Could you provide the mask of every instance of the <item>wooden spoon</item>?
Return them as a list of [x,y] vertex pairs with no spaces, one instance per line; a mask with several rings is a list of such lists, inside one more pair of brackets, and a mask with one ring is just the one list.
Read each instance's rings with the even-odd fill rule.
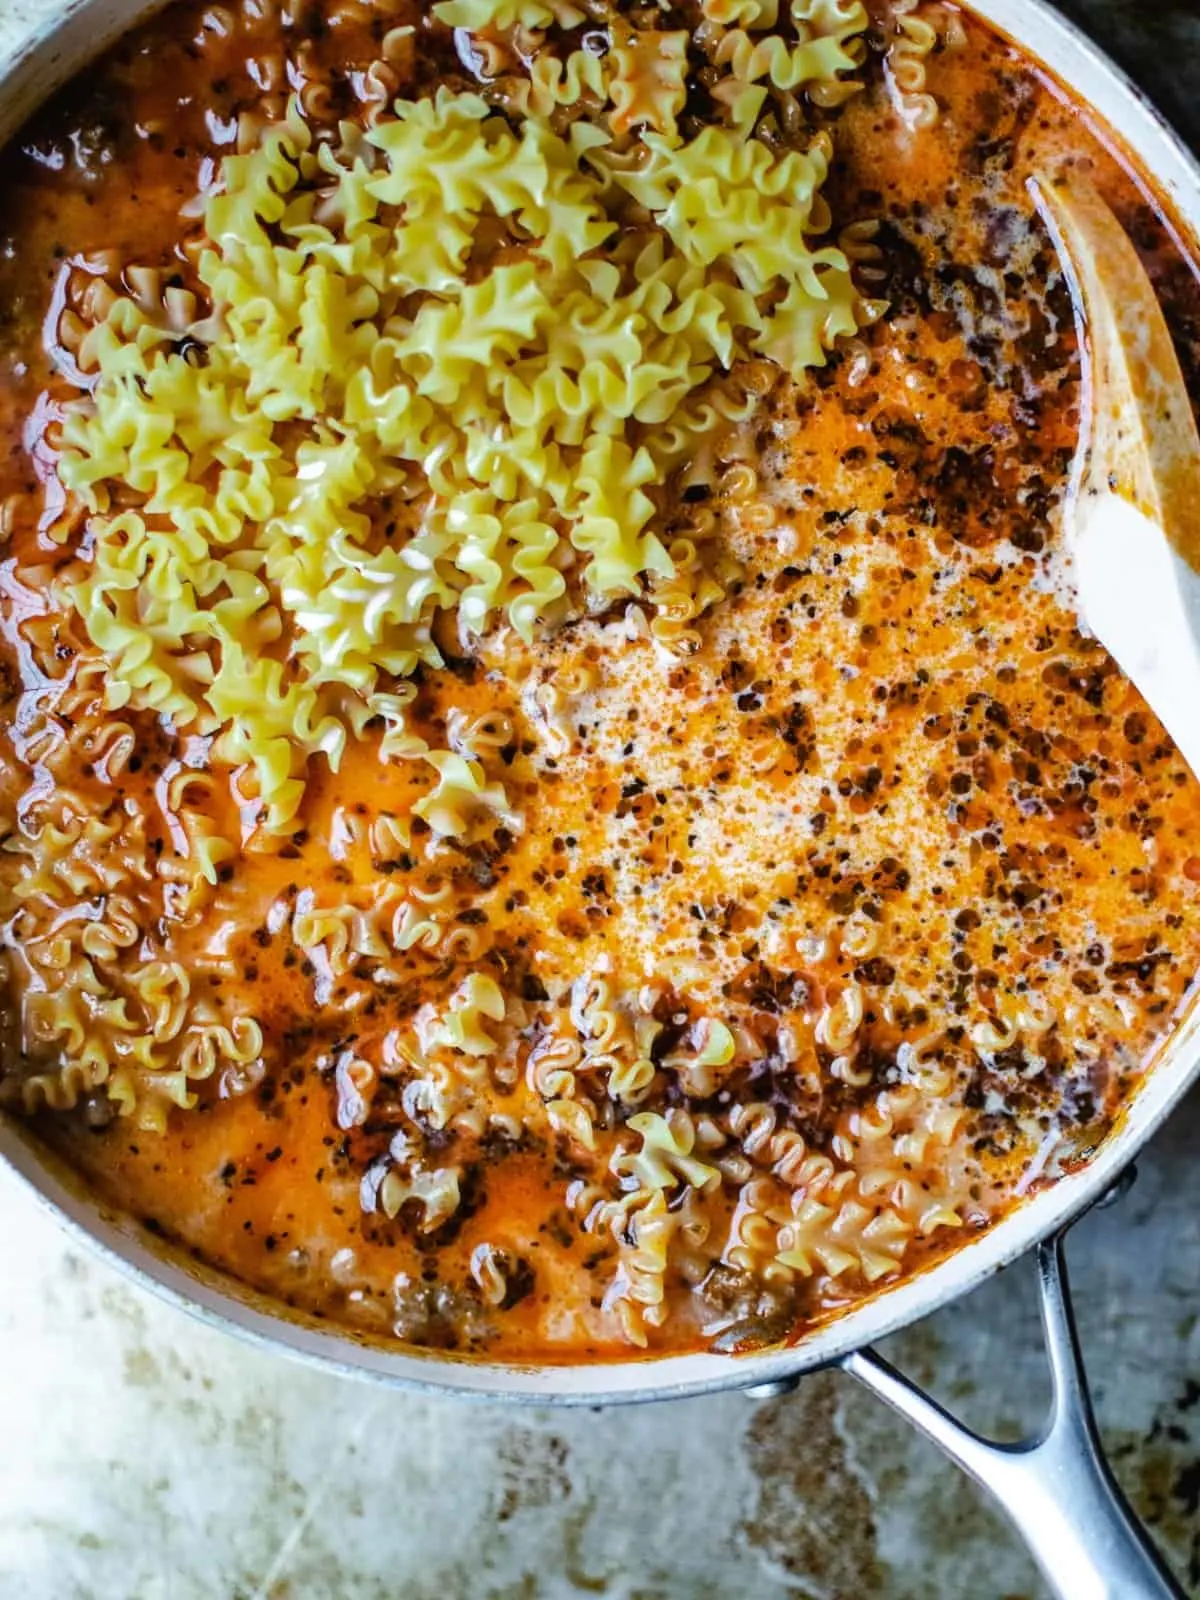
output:
[[1081,436],[1064,517],[1064,532],[1082,617],[1157,714],[1193,771],[1200,775],[1200,438],[1176,354],[1156,292],[1126,232],[1103,198],[1084,178],[1036,176],[1029,185],[1059,252],[1072,289],[1084,362]]

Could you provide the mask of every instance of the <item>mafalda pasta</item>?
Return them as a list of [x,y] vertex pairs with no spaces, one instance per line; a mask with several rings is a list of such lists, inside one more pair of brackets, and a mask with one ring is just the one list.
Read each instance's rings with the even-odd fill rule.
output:
[[564,1360],[782,1340],[954,1248],[1101,1140],[1176,1015],[1198,963],[1196,783],[1131,685],[1076,624],[1063,575],[1057,516],[1076,442],[1080,371],[1067,292],[1024,185],[1034,167],[1082,161],[1145,246],[1181,328],[1196,316],[1182,259],[1130,173],[1004,44],[949,6],[852,0],[710,0],[671,9],[511,0],[284,4],[172,8],[125,43],[6,155],[3,221],[22,249],[0,252],[0,526],[5,534],[0,886],[5,1037],[0,1093],[117,1205],[254,1286],[373,1336],[506,1358]]
[[[829,223],[820,199],[830,148],[777,152],[748,129],[709,128],[692,141],[654,133],[614,165],[602,127],[578,120],[562,138],[530,107],[515,132],[480,96],[439,90],[433,99],[397,103],[394,118],[342,143],[316,143],[295,101],[282,128],[266,127],[254,152],[224,159],[202,216],[208,243],[198,252],[199,303],[167,290],[161,307],[118,297],[80,343],[76,361],[96,381],[62,421],[60,481],[87,506],[94,542],[86,571],[63,589],[125,702],[217,739],[217,756],[250,766],[269,831],[295,825],[307,762],[320,753],[336,771],[346,742],[373,717],[393,717],[397,696],[378,687],[443,660],[431,628],[439,612],[470,637],[503,618],[525,639],[565,610],[566,568],[575,568],[590,607],[680,581],[679,566],[654,529],[655,501],[686,441],[709,422],[697,394],[754,351],[772,357],[796,378],[869,318],[841,250],[810,243]],[[451,834],[464,831],[462,815],[421,800]],[[392,499],[399,514],[381,544],[375,508]],[[444,773],[449,753],[423,752],[417,740],[409,753]],[[467,803],[484,791],[463,766]],[[287,661],[260,646],[287,638]],[[627,226],[619,218],[627,198],[641,213]]]

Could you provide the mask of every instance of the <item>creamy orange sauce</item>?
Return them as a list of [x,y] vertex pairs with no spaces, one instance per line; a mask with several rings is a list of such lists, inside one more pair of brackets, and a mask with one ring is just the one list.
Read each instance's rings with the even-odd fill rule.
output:
[[[589,1224],[581,1190],[618,1195],[609,1164],[631,1146],[630,1114],[683,1108],[721,1133],[722,1182],[693,1202],[699,1223],[677,1233],[664,1284],[670,1317],[646,1330],[651,1352],[776,1338],[809,1325],[990,1224],[1035,1180],[1096,1147],[1172,1024],[1200,963],[1200,789],[1150,710],[1072,613],[1057,520],[1077,438],[1079,371],[1070,299],[1024,183],[1035,167],[1078,164],[1122,216],[1159,286],[1194,385],[1199,303],[1194,266],[1076,105],[967,15],[927,69],[941,115],[934,128],[907,129],[890,103],[879,54],[868,59],[866,91],[827,119],[837,152],[829,200],[838,223],[882,219],[870,288],[890,309],[802,391],[762,364],[758,413],[714,442],[714,488],[670,485],[659,510],[667,532],[708,519],[727,594],[699,621],[693,654],[665,652],[637,606],[573,617],[529,649],[504,636],[422,676],[416,725],[440,745],[453,714],[499,711],[513,720],[512,742],[489,756],[522,826],[432,850],[426,830],[388,857],[366,841],[380,818],[407,816],[418,784],[410,764],[381,762],[372,730],[334,773],[314,762],[299,835],[282,850],[244,849],[195,923],[170,929],[170,948],[214,1003],[263,1026],[263,1075],[249,1086],[214,1077],[161,1133],[136,1130],[97,1102],[37,1122],[106,1198],[241,1280],[370,1334],[503,1357],[564,1361],[630,1352],[610,1292],[623,1241]],[[0,496],[12,525],[3,573],[5,703],[0,796],[10,832],[47,780],[25,738],[39,684],[27,637],[53,626],[45,584],[60,551],[41,533],[57,507],[44,430],[72,385],[54,335],[67,276],[96,251],[184,271],[179,215],[243,109],[262,100],[254,61],[305,44],[330,71],[347,116],[379,42],[353,10],[340,26],[206,34],[199,7],[176,6],[128,41],[17,140],[6,161],[0,224]],[[908,1228],[890,1267],[778,1271],[739,1230],[762,1182],[785,1209],[790,1192],[742,1106],[865,1183],[873,1214]],[[529,1074],[539,1038],[590,974],[657,1023],[654,1082],[636,1106],[619,1104],[593,1080],[595,1149],[546,1124]],[[526,1009],[498,1065],[474,1090],[488,1126],[436,1129],[405,1101],[406,1073],[380,1066],[425,1003],[444,1006],[467,971],[485,972]],[[287,936],[298,905],[375,906],[389,889],[438,896],[447,927],[470,930],[468,945],[336,968]],[[199,752],[148,716],[133,716],[138,752],[119,775],[82,756],[72,784],[94,810],[144,815],[152,853],[173,850],[162,786]],[[462,1199],[448,1222],[424,1232],[411,1202],[389,1219],[375,1201],[398,1134],[457,1168]],[[696,1090],[673,1062],[708,1018],[741,1029],[736,1064]],[[489,1305],[470,1264],[485,1244],[507,1263],[504,1298]],[[838,1049],[826,1011],[853,990],[863,1001],[852,1049]],[[237,837],[243,824],[226,772],[210,806],[216,828]],[[8,1009],[9,1077],[19,1084],[30,1047]],[[913,1089],[912,1049],[933,1054],[945,1082]],[[344,1066],[352,1056],[378,1068],[361,1108]],[[8,921],[9,977],[21,979],[20,923]],[[432,47],[417,81],[455,70]],[[944,1139],[926,1137],[940,1107],[958,1114]],[[923,1232],[915,1219],[940,1206],[956,1216]],[[750,498],[734,492],[745,466],[757,475]],[[1005,1006],[1037,1013],[1015,1032]]]

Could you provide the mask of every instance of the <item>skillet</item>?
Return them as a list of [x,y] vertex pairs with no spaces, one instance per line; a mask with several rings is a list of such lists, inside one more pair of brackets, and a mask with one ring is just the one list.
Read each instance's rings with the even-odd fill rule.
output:
[[[1091,1417],[1066,1286],[1062,1239],[1073,1220],[1114,1190],[1136,1155],[1200,1075],[1200,1008],[1194,1006],[1158,1058],[1119,1124],[1089,1163],[1031,1197],[983,1235],[947,1258],[791,1345],[742,1356],[706,1352],[651,1361],[539,1367],[461,1361],[447,1355],[384,1349],[298,1316],[168,1251],[129,1221],[105,1211],[24,1128],[0,1119],[0,1163],[8,1165],[77,1236],[145,1285],[216,1326],[346,1375],[409,1388],[526,1404],[595,1405],[690,1396],[736,1389],[760,1396],[785,1392],[810,1371],[838,1364],[912,1420],[994,1493],[1027,1540],[1056,1592],[1073,1600],[1124,1600],[1182,1594],[1163,1568],[1105,1467]],[[1029,1252],[1035,1252],[1055,1394],[1044,1432],[1016,1447],[999,1447],[975,1438],[908,1384],[870,1349],[874,1341],[958,1299],[1002,1267]],[[1200,236],[1200,166],[1150,103],[1086,37],[1043,0],[975,0],[972,9],[1041,63],[1116,134],[1153,182],[1182,229]],[[73,0],[15,56],[0,63],[0,144],[54,91],[156,7],[145,0]]]

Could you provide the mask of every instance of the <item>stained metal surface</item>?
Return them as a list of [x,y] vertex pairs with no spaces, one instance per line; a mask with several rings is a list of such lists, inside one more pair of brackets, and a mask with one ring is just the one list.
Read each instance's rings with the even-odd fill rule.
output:
[[1046,1416],[1036,1431],[1015,1441],[996,1441],[965,1425],[872,1349],[853,1353],[841,1368],[908,1420],[957,1463],[1004,1512],[1021,1535],[1056,1600],[1185,1600],[1172,1570],[1118,1486],[1107,1463],[1094,1414],[1068,1284],[1064,1234],[1041,1243],[1035,1253],[1044,1341],[1051,1394]]
[[[0,1598],[11,1600],[477,1600],[604,1595],[629,1600],[784,1600],[1010,1600],[1043,1595],[1027,1557],[971,1484],[914,1433],[840,1375],[814,1374],[793,1395],[752,1405],[737,1395],[606,1412],[509,1411],[383,1391],[323,1376],[244,1347],[150,1298],[73,1246],[17,1186],[0,1186]],[[1200,1595],[1200,1217],[1194,1177],[1200,1138],[1200,1098],[1191,1099],[1143,1158],[1138,1186],[1121,1204],[1087,1218],[1071,1237],[1073,1281],[1100,1421],[1119,1478],[1194,1592]],[[982,1431],[1012,1438],[1038,1422],[1047,1391],[1029,1263],[988,1284],[969,1300],[887,1343],[885,1352]]]
[[[280,1600],[606,1595],[659,1600],[802,1595],[839,1600],[980,1600],[1041,1594],[1028,1560],[969,1484],[915,1435],[836,1375],[808,1377],[795,1394],[753,1407],[734,1395],[612,1413],[505,1412],[362,1388],[250,1351],[154,1302],[71,1245],[16,1186],[0,1181],[0,1597]],[[1118,1208],[1088,1219],[1072,1238],[1072,1266],[1099,1415],[1119,1477],[1200,1594],[1200,1230],[1192,1178],[1200,1129],[1200,1101],[1191,1101],[1143,1159],[1140,1188]],[[1015,1432],[1034,1423],[1045,1391],[1032,1286],[1019,1266],[961,1305],[890,1341],[886,1352],[986,1432]],[[1200,106],[1200,7],[1078,2],[1068,9],[1126,58],[1160,100],[1175,107]],[[56,0],[0,0],[0,51],[56,8]]]

